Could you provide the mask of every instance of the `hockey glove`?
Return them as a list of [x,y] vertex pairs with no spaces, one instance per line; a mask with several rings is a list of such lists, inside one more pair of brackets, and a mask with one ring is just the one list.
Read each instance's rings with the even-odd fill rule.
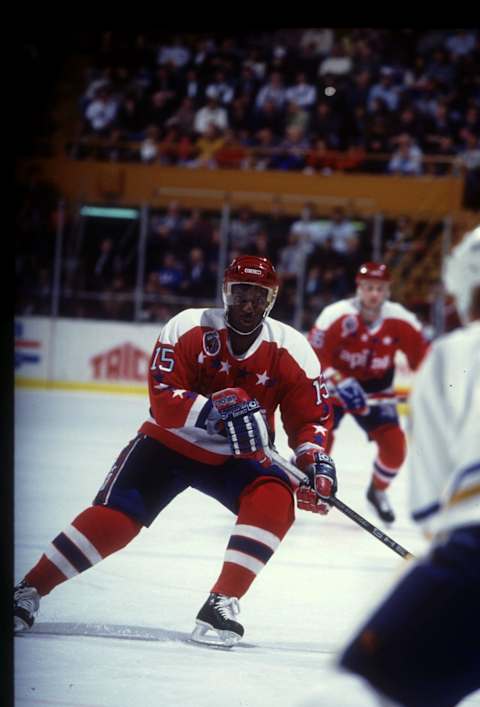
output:
[[369,410],[367,396],[361,384],[355,379],[351,377],[342,380],[336,384],[335,393],[345,407],[348,412],[357,415],[363,415],[368,414]]
[[267,426],[260,405],[256,399],[250,399],[247,393],[242,388],[227,388],[213,394],[211,399],[214,407],[219,414],[220,420],[215,423],[218,431],[219,422],[223,423],[224,427],[233,455],[239,457],[251,457],[262,462],[266,456],[263,450],[269,448],[269,436]]
[[297,457],[296,464],[308,477],[308,482],[301,484],[297,491],[297,505],[299,509],[305,510],[326,515],[331,507],[327,500],[336,494],[337,486],[336,471],[334,461],[329,455],[320,452],[314,449],[310,449]]

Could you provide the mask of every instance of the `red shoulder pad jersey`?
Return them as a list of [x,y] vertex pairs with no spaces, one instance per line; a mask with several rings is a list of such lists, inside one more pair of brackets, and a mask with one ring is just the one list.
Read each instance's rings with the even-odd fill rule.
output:
[[150,418],[143,423],[139,430],[186,456],[205,463],[220,464],[231,456],[230,447],[224,436],[207,434],[205,427],[206,412],[211,409],[209,397],[213,393],[228,387],[241,387],[265,409],[270,430],[274,431],[274,414],[278,405],[290,447],[297,454],[310,447],[323,448],[332,423],[331,406],[323,379],[319,360],[305,337],[290,326],[266,317],[258,337],[247,352],[241,356],[234,356],[229,347],[223,309],[188,309],[172,318],[164,327],[154,348],[150,363],[148,380],[150,404]]
[[353,377],[361,383],[367,392],[377,392],[391,390],[395,369],[395,355],[398,349],[405,353],[411,370],[416,370],[423,358],[429,345],[422,333],[421,322],[401,304],[388,301],[383,304],[379,320],[369,327],[360,315],[355,298],[339,301],[324,308],[310,332],[308,338],[320,361],[327,378],[332,369],[347,377]]

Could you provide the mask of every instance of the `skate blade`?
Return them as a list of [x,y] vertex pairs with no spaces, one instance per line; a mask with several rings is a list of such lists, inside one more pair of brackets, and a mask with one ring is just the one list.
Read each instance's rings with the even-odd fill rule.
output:
[[[241,640],[241,636],[231,631],[215,629],[210,625],[200,621],[196,621],[196,626],[191,635],[190,639],[192,642],[219,648],[231,648]],[[213,632],[213,635],[208,633],[209,631]]]

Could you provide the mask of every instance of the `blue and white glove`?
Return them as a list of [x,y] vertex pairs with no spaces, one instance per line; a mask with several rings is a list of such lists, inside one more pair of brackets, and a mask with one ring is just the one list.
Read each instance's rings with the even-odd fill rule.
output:
[[[210,428],[215,432],[219,433],[219,428],[222,423],[232,451],[233,455],[239,457],[250,457],[262,462],[266,456],[264,450],[269,448],[269,432],[259,402],[255,399],[251,399],[242,388],[227,388],[213,394],[211,398],[216,413],[209,415],[211,422],[207,421],[207,432]],[[217,412],[220,418],[215,419]]]
[[341,381],[336,384],[335,393],[345,407],[348,412],[357,415],[363,415],[368,414],[369,410],[367,395],[359,382],[352,377],[341,380]]

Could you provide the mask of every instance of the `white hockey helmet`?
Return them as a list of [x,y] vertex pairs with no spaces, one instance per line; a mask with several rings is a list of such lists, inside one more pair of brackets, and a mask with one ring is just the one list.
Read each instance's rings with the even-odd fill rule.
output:
[[455,299],[458,312],[462,322],[467,323],[472,299],[473,290],[480,285],[480,225],[473,230],[468,232],[460,243],[454,247],[451,253],[445,260],[443,270],[443,281],[446,289]]

